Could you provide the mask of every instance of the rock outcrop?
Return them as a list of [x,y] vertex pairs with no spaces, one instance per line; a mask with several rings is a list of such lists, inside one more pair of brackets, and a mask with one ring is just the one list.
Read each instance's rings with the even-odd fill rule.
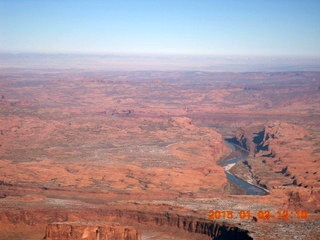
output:
[[110,223],[101,225],[99,224],[82,223],[66,222],[60,222],[56,223],[48,224],[46,228],[44,240],[78,240],[82,239],[89,240],[141,240],[140,233],[134,228],[130,226],[121,226],[117,223]]
[[196,128],[195,127],[192,123],[192,120],[190,118],[184,117],[171,117],[168,122],[169,122],[170,126],[176,127],[180,127],[188,129],[192,128]]
[[242,146],[242,150],[248,151],[249,155],[253,155],[255,148],[254,140],[252,135],[249,132],[242,128],[241,128],[236,131],[236,135],[234,140],[238,143],[241,148]]
[[256,142],[258,145],[255,152],[258,156],[275,156],[277,152],[282,152],[280,150],[286,145],[295,143],[297,140],[301,140],[308,135],[307,131],[301,127],[291,124],[280,122],[272,122],[265,125],[263,132],[263,138],[259,143],[259,140]]

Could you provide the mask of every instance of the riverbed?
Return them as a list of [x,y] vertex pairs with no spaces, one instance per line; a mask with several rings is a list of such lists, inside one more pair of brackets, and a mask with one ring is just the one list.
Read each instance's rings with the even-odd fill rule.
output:
[[[261,187],[259,187],[248,182],[230,173],[230,169],[238,162],[245,161],[248,155],[242,152],[240,157],[232,158],[225,161],[220,164],[224,169],[226,175],[229,182],[244,190],[246,195],[265,195],[269,193]],[[226,140],[226,144],[234,151],[238,151],[234,144],[227,141]]]

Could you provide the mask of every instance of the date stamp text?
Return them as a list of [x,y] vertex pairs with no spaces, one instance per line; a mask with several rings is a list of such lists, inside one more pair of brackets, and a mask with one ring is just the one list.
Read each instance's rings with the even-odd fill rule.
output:
[[269,210],[261,210],[257,212],[255,212],[248,210],[242,210],[238,211],[230,210],[209,210],[209,214],[208,218],[211,219],[231,219],[252,220],[252,219],[269,220],[272,218],[287,220],[295,218],[298,219],[306,219],[308,218],[308,214],[306,210],[291,211],[287,210],[278,210],[275,212],[273,212]]

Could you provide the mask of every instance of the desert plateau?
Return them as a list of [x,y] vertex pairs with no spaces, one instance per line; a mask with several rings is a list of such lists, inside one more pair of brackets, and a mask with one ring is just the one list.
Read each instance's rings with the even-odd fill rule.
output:
[[320,72],[293,72],[215,73],[196,71],[112,71],[0,69],[0,240],[71,239],[254,239],[282,240],[300,239],[317,240],[320,235],[320,120]]
[[0,240],[320,240],[320,5],[320,0],[270,0],[266,1],[238,0],[110,0],[44,1],[32,0],[14,1],[0,0]]

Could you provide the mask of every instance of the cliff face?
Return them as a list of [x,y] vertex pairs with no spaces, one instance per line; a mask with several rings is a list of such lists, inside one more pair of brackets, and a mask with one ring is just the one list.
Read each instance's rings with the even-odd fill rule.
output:
[[[285,147],[289,149],[293,145],[298,146],[301,140],[307,136],[308,134],[304,128],[291,124],[279,122],[271,122],[273,123],[266,124],[263,131],[263,138],[259,143],[258,139],[256,143],[259,144],[255,150],[256,156],[274,155],[272,156],[279,155],[284,155],[283,151]],[[301,148],[305,146],[300,145]]]
[[235,137],[239,145],[244,149],[250,152],[250,150],[251,152],[254,148],[252,140],[252,137],[245,129],[241,128],[236,131]]
[[[120,222],[125,222],[135,226],[147,226],[153,229],[158,227],[169,228],[179,233],[183,232],[190,234],[190,239],[194,239],[195,235],[191,235],[196,234],[197,239],[207,239],[206,236],[212,239],[237,239],[248,240],[252,239],[249,234],[248,230],[239,227],[239,225],[223,222],[214,221],[194,216],[189,216],[190,212],[178,214],[166,212],[162,211],[160,206],[147,210],[151,206],[144,206],[144,211],[140,210],[131,210],[111,209],[111,205],[107,210],[102,208],[98,210],[90,209],[91,210],[79,209],[76,213],[65,210],[58,211],[53,209],[49,211],[35,210],[31,212],[24,211],[18,212],[3,212],[0,216],[9,216],[12,218],[2,217],[1,220],[4,229],[15,226],[25,226],[29,229],[37,226],[32,226],[31,223],[24,220],[24,216],[28,216],[28,218],[34,220],[31,222],[37,222],[43,226],[46,225],[45,235],[41,240],[79,240],[83,239],[88,240],[141,240],[141,235],[134,227],[121,226],[117,223],[89,224],[81,222],[83,221],[90,222],[99,221],[114,221],[115,219]],[[46,224],[51,220],[56,220],[61,219],[66,222],[57,222]],[[173,237],[178,233],[172,233]],[[2,227],[0,224],[0,233]]]
[[102,225],[103,226],[81,223],[62,222],[58,223],[54,223],[47,225],[45,233],[43,240],[78,240],[82,239],[89,240],[141,240],[140,234],[135,228],[128,226],[121,226],[117,223],[113,223]]
[[[166,226],[182,229],[188,232],[203,234],[212,237],[212,239],[233,239],[252,240],[247,230],[242,229],[230,224],[221,224],[216,222],[184,216],[172,215],[167,214],[165,215],[154,214],[138,212],[118,212],[118,214],[131,218],[134,217],[137,222],[151,225]],[[132,227],[122,227],[116,224],[113,224],[109,226],[92,226],[73,224],[55,223],[53,224],[49,224],[46,229],[46,235],[42,240],[77,240],[81,239],[92,240],[141,240],[140,234]]]

